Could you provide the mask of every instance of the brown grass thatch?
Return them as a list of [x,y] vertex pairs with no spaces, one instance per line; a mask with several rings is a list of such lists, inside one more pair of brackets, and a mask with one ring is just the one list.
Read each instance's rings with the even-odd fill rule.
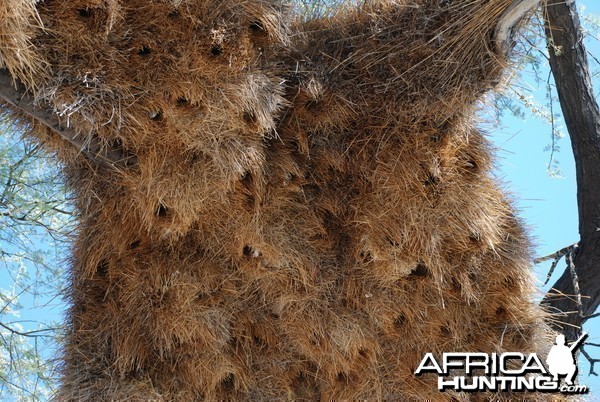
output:
[[512,207],[490,175],[490,146],[473,124],[475,102],[498,83],[507,62],[494,51],[493,31],[510,0],[423,0],[371,1],[318,20],[302,22],[279,0],[68,0],[5,0],[0,3],[0,64],[27,87],[40,106],[51,108],[64,126],[76,131],[80,141],[122,150],[137,157],[136,165],[126,169],[98,165],[50,130],[34,129],[31,134],[59,156],[77,198],[80,222],[72,258],[69,327],[60,400],[190,400],[355,399],[408,400],[464,400],[477,395],[438,393],[434,376],[414,377],[413,372],[425,352],[454,351],[542,351],[547,345],[540,309],[531,301],[529,242]]

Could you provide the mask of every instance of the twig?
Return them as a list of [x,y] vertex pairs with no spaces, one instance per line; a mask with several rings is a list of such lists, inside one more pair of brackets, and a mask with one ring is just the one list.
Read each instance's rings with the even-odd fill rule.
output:
[[11,333],[16,335],[35,338],[40,337],[47,337],[51,335],[41,335],[38,333],[49,332],[50,332],[58,330],[60,328],[50,328],[35,330],[24,332],[19,331],[14,329],[7,325],[0,322],[0,327],[4,328],[10,332]]
[[600,347],[600,344],[588,342],[586,342],[585,345],[593,346],[596,347]]
[[582,317],[587,320],[588,319],[590,319],[595,318],[600,316],[600,313],[597,313],[589,315]]
[[580,349],[581,353],[585,356],[588,361],[590,365],[589,375],[599,376],[598,375],[595,371],[594,368],[595,363],[596,363],[600,362],[600,359],[592,358],[585,350],[583,345]]
[[123,149],[106,146],[96,137],[84,140],[79,133],[72,129],[61,126],[56,114],[51,111],[34,106],[34,100],[32,96],[24,90],[15,85],[15,81],[6,70],[0,70],[0,98],[11,106],[38,121],[50,129],[62,138],[74,146],[96,164],[111,168],[119,169],[126,169],[137,164],[137,158],[132,155],[128,155]]

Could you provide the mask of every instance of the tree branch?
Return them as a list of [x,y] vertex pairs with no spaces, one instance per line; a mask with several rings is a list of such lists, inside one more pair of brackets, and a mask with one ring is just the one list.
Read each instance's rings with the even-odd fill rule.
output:
[[106,167],[117,169],[126,169],[137,164],[137,158],[133,155],[128,155],[123,149],[115,147],[108,147],[102,144],[101,140],[95,137],[85,139],[73,129],[62,127],[55,113],[50,110],[36,107],[32,96],[24,90],[14,84],[15,81],[7,71],[0,69],[0,98],[14,108],[31,117],[49,128],[66,141],[73,145],[80,152],[86,155],[88,159],[97,164]]
[[551,254],[543,257],[539,257],[533,260],[534,264],[538,264],[545,261],[552,259],[554,260],[547,274],[546,281],[545,279],[544,285],[546,285],[550,279],[558,263],[563,256],[570,254],[579,246],[575,243]]
[[12,334],[27,337],[50,337],[53,335],[45,335],[44,332],[53,332],[61,328],[58,327],[54,328],[47,328],[22,332],[24,331],[19,331],[1,322],[0,321],[0,326],[8,331]]
[[563,114],[572,144],[576,168],[577,192],[580,240],[578,249],[573,261],[580,289],[576,290],[571,272],[567,269],[546,296],[542,302],[551,311],[560,315],[553,320],[552,325],[561,330],[568,336],[573,337],[585,320],[592,315],[600,303],[600,232],[600,151],[600,112],[593,93],[586,52],[583,42],[583,36],[574,1],[558,2],[546,2],[544,9],[544,21],[550,59],[550,65],[554,78]]
[[592,358],[582,346],[581,348],[581,352],[585,357],[588,361],[590,365],[590,367],[588,375],[592,375],[597,376],[599,375],[595,372],[594,367],[596,363],[600,362],[600,359]]
[[511,47],[512,35],[517,24],[529,13],[540,4],[541,0],[513,0],[513,1],[507,10],[505,10],[500,20],[496,26],[495,32],[495,36],[497,51],[500,54],[507,54]]

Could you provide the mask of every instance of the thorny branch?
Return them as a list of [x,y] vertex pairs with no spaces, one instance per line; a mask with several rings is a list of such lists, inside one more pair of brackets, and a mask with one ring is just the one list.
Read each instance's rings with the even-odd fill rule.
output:
[[120,170],[135,165],[137,161],[135,156],[126,154],[123,149],[105,146],[99,139],[94,137],[87,139],[82,138],[82,136],[74,130],[61,125],[55,113],[49,110],[35,106],[33,97],[20,86],[14,84],[14,80],[7,71],[0,69],[0,98],[13,107],[48,127],[59,136],[73,145],[81,152],[87,156],[89,160],[99,165]]

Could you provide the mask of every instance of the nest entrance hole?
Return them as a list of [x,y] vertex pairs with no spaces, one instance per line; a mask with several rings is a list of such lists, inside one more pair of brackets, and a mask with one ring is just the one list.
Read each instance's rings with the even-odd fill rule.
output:
[[257,20],[258,21],[254,21],[250,22],[249,27],[250,31],[254,33],[261,34],[266,34],[266,30],[262,22]]
[[146,45],[144,45],[139,49],[138,54],[139,55],[143,57],[147,57],[148,56],[152,53],[152,49],[148,46]]
[[158,217],[163,218],[167,217],[168,213],[168,208],[163,205],[164,204],[159,204],[158,208],[157,206],[156,214]]
[[211,47],[210,53],[213,57],[217,57],[221,55],[223,53],[223,49],[221,45],[217,44]]
[[102,278],[106,278],[108,275],[109,268],[109,264],[108,260],[104,259],[98,263],[98,264],[96,268],[96,272],[99,277]]
[[83,9],[79,9],[78,12],[79,16],[83,18],[89,18],[93,16],[93,10],[89,8],[81,8]]
[[409,276],[413,277],[424,278],[429,277],[431,273],[429,269],[425,264],[420,263],[410,272]]

